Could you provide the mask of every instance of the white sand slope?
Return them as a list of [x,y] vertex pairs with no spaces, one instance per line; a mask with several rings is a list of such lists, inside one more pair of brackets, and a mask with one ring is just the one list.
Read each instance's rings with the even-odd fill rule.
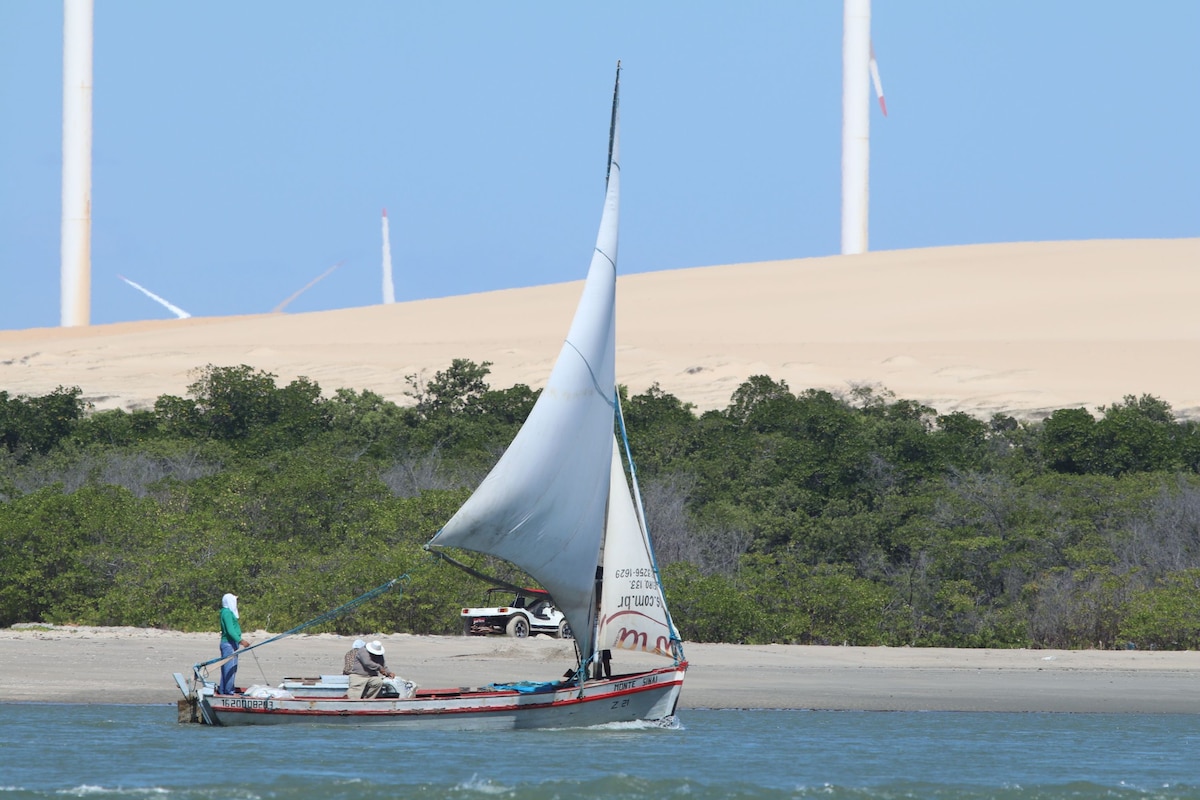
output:
[[[758,373],[785,380],[795,392],[811,387],[843,391],[853,384],[872,384],[946,412],[959,410],[985,417],[1000,411],[1029,419],[1058,408],[1107,405],[1129,394],[1151,393],[1170,403],[1180,417],[1200,417],[1200,382],[1193,370],[1200,361],[1200,239],[1023,243],[935,248],[688,269],[622,276],[619,281],[617,378],[636,394],[654,384],[703,410],[725,407],[738,384]],[[431,375],[457,357],[492,362],[491,386],[542,385],[562,344],[582,283],[573,283],[317,313],[154,321],[67,329],[0,330],[0,391],[38,396],[60,385],[80,387],[97,408],[148,407],[161,394],[184,395],[197,367],[247,365],[276,374],[282,383],[302,375],[318,382],[328,395],[338,388],[369,389],[403,404],[406,374]]]

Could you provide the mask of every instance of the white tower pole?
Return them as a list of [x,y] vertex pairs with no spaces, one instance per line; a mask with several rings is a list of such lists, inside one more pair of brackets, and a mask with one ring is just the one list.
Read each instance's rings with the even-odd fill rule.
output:
[[869,167],[869,117],[871,82],[870,0],[844,0],[843,84],[842,181],[842,213],[841,254],[860,254],[868,251]]
[[395,300],[389,232],[389,223],[385,207],[382,214],[382,291],[384,304],[394,304]]
[[61,326],[86,326],[90,324],[90,255],[93,68],[93,0],[64,0],[62,213],[61,224]]

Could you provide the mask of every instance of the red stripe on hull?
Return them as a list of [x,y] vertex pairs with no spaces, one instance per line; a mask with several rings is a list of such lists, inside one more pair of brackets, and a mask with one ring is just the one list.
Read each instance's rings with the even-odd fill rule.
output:
[[[656,719],[673,715],[687,664],[585,684],[582,698],[577,687],[563,687],[552,692],[523,694],[515,691],[493,691],[463,692],[449,689],[423,691],[409,699],[348,700],[344,698],[255,698],[216,696],[206,699],[217,725],[279,724],[289,722],[374,723],[413,724],[440,719],[460,719],[463,724],[452,723],[449,727],[570,727],[640,719]],[[479,702],[491,699],[502,702]]]

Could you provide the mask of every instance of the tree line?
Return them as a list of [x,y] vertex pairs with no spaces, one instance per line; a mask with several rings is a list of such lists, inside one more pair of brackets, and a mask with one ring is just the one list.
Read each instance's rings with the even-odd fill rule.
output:
[[[621,397],[670,610],[685,640],[911,646],[1195,649],[1200,643],[1200,429],[1153,395],[1129,396],[1100,409],[1065,408],[1033,422],[998,413],[985,421],[960,412],[945,414],[877,387],[856,386],[841,394],[812,389],[795,392],[783,381],[755,375],[738,387],[725,408],[701,413],[655,385],[642,394]],[[185,397],[159,396],[152,409],[91,410],[76,386],[33,397],[0,392],[0,627],[26,621],[211,630],[220,595],[230,590],[244,597],[246,627],[286,631],[402,574],[404,587],[323,626],[339,633],[382,631],[449,634],[461,631],[458,608],[481,599],[485,584],[454,568],[434,563],[422,548],[494,464],[532,407],[538,393],[523,384],[496,391],[487,382],[490,364],[457,359],[431,378],[411,374],[403,406],[367,390],[338,389],[329,395],[305,377],[280,386],[273,374],[247,366],[198,368]],[[465,552],[462,560],[507,580],[528,581],[503,562]]]

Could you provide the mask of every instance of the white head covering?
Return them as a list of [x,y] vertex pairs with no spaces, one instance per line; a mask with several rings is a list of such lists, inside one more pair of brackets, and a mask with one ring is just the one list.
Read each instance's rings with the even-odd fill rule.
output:
[[352,645],[352,649],[360,649],[364,647],[365,643],[363,639],[356,639]]
[[232,612],[234,617],[238,619],[239,615],[237,604],[237,597],[230,593],[226,593],[222,598],[221,604],[223,608],[228,608]]
[[384,655],[384,648],[382,644],[379,640],[374,640],[366,645],[366,649],[369,653],[380,656]]

